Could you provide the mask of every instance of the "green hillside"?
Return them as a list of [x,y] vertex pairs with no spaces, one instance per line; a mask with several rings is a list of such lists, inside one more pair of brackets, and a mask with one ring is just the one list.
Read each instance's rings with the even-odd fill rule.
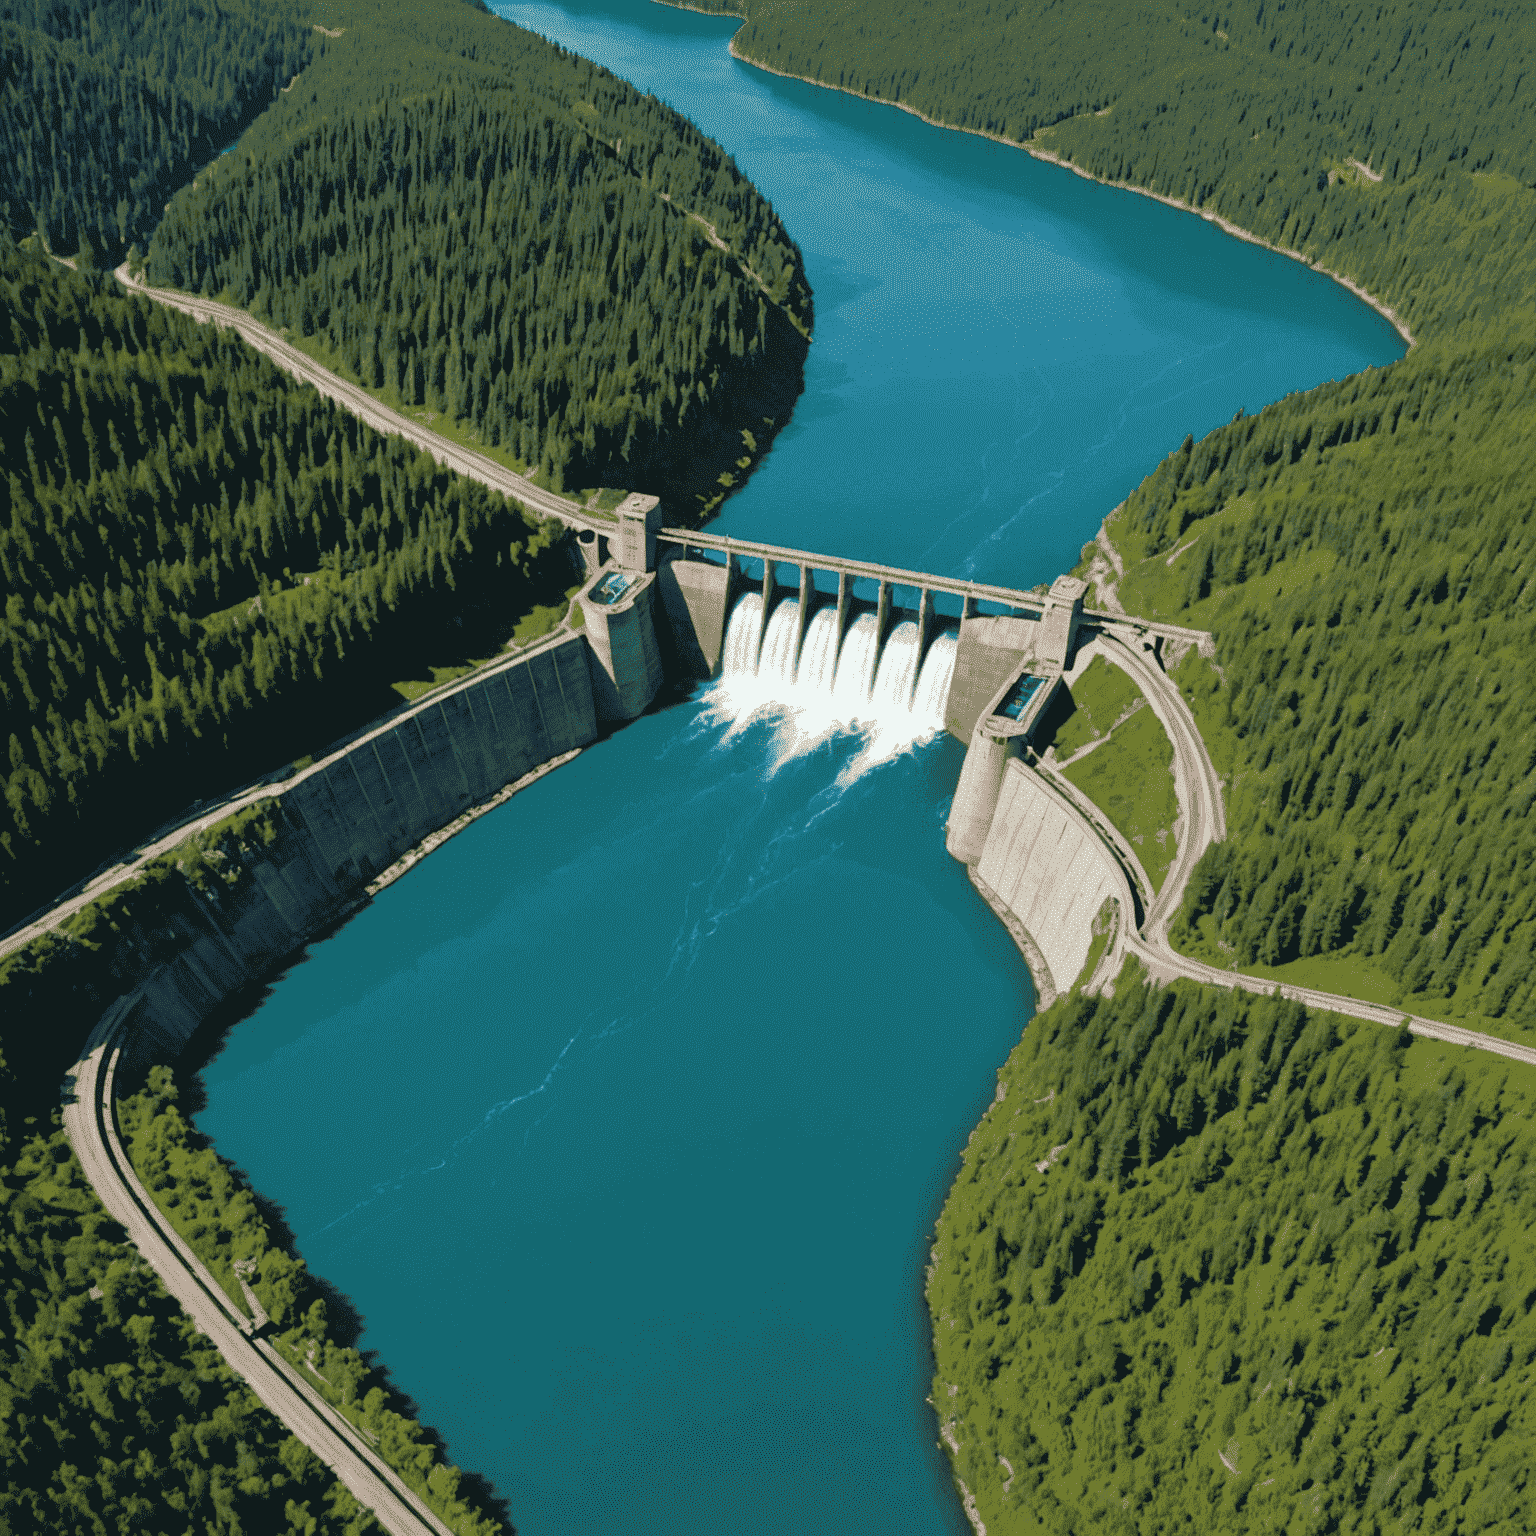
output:
[[40,230],[53,249],[71,255],[85,243],[115,263],[131,242],[144,240],[162,215],[164,205],[198,165],[215,155],[276,98],[309,60],[314,32],[306,13],[286,2],[254,4],[247,0],[0,0],[0,160],[8,172],[0,192],[0,219],[16,239]]
[[672,110],[589,63],[454,0],[433,0],[407,10],[354,0],[333,11],[341,35],[232,153],[175,198],[149,249],[150,280],[223,295],[312,341],[350,377],[398,402],[445,413],[559,486],[620,485],[663,494],[679,516],[702,516],[769,444],[797,398],[812,314],[799,253],[770,207],[721,150]]
[[30,1126],[0,1135],[0,1197],[5,1213],[6,1241],[0,1248],[0,1285],[7,1321],[0,1347],[0,1461],[0,1525],[9,1532],[198,1531],[290,1533],[294,1536],[360,1536],[380,1529],[305,1445],[282,1429],[171,1299],[99,1206],[60,1131]]
[[1504,1036],[1536,1043],[1536,896],[1527,877],[1536,849],[1530,806],[1536,787],[1536,701],[1523,660],[1536,640],[1529,571],[1536,551],[1530,461],[1536,442],[1536,339],[1528,336],[1473,351],[1426,343],[1393,367],[1311,392],[1216,432],[1189,453],[1174,453],[1132,497],[1112,527],[1131,564],[1119,592],[1128,607],[1215,629],[1224,681],[1195,659],[1181,673],[1228,785],[1230,840],[1207,851],[1191,884],[1176,941],[1210,959],[1269,965],[1345,952],[1368,959],[1394,980],[1384,1001],[1469,1019]]
[[178,808],[318,747],[398,701],[389,684],[427,658],[494,653],[523,612],[561,598],[572,577],[559,523],[537,521],[486,488],[452,475],[400,439],[382,438],[227,334],[13,248],[0,248],[0,410],[6,419],[0,570],[7,596],[0,624],[0,736],[8,753],[0,828],[0,917],[16,917]]
[[1000,1095],[974,1134],[936,1230],[929,1276],[936,1372],[931,1401],[991,1536],[1169,1531],[1530,1531],[1529,1461],[1536,1430],[1529,1376],[1536,1349],[1530,1306],[1536,1259],[1532,1074],[1487,1054],[1419,1041],[1402,1032],[1184,983],[1150,990],[1123,976],[1113,999],[1066,998],[1035,1019],[1000,1075]]

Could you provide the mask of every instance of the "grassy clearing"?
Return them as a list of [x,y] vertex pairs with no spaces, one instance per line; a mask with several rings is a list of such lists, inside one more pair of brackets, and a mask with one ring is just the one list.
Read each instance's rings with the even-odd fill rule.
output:
[[1087,745],[1108,735],[1118,723],[1144,702],[1140,691],[1128,674],[1096,655],[1088,667],[1069,689],[1070,708],[1047,727],[1048,735],[1043,738],[1043,747],[1054,746],[1057,760],[1063,761]]
[[442,684],[450,682],[465,675],[486,663],[489,657],[447,666],[430,666],[426,668],[426,676],[394,682],[391,687],[407,701],[413,701]]
[[1152,710],[1142,707],[1115,730],[1109,741],[1064,771],[1066,777],[1100,807],[1135,850],[1155,890],[1160,888],[1178,849],[1172,828],[1179,812],[1172,771],[1173,748]]

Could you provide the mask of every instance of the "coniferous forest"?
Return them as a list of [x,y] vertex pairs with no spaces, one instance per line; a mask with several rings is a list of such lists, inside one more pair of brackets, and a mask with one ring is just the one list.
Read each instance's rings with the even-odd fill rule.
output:
[[771,208],[722,151],[674,112],[594,66],[453,0],[436,0],[397,15],[376,4],[338,11],[340,29],[295,88],[228,155],[175,198],[148,251],[150,281],[220,295],[320,344],[357,381],[466,422],[483,438],[562,485],[616,484],[662,494],[686,517],[711,508],[771,439],[796,399],[812,314],[799,254]]
[[[457,420],[557,483],[654,488],[698,516],[748,468],[793,404],[812,313],[797,250],[717,145],[603,71],[459,4],[328,6],[324,17],[236,0],[4,0],[0,124],[7,155],[0,348],[6,499],[1,521],[4,911],[20,913],[106,853],[130,802],[146,828],[165,810],[315,745],[314,721],[373,713],[407,655],[464,625],[494,645],[507,616],[562,591],[568,573],[553,530],[350,421],[239,345],[113,290],[91,268],[137,244],[151,278],[244,303],[368,386]],[[1285,400],[1175,450],[1110,520],[1127,607],[1215,631],[1216,664],[1189,655],[1177,670],[1226,784],[1230,835],[1196,871],[1174,941],[1220,964],[1366,963],[1391,981],[1392,1000],[1523,1040],[1536,1036],[1536,911],[1530,900],[1536,723],[1528,679],[1536,378],[1536,22],[1521,9],[1397,0],[1363,13],[1305,0],[1208,12],[965,0],[690,0],[749,16],[736,45],[746,57],[1016,142],[1214,214],[1349,278],[1392,307],[1418,341],[1403,362]],[[1507,1531],[1532,1525],[1530,1071],[1267,999],[1144,985],[1128,971],[1108,997],[1066,996],[1029,1026],[940,1217],[929,1272],[939,1429],[989,1531]],[[2,1035],[0,1193],[6,1208],[0,1521],[15,1529],[366,1530],[371,1520],[202,1346],[101,1213],[39,1095],[51,1043]],[[212,1264],[269,1237],[157,1080],[124,1113],[147,1177],[177,1186]],[[154,868],[5,980],[93,997],[202,867],[192,852]],[[362,1380],[293,1269],[273,1259],[277,1282],[344,1381]],[[370,1394],[372,1422],[416,1457],[421,1432]],[[14,244],[33,232],[83,268],[72,275]]]
[[[5,414],[8,515],[0,524],[0,571],[6,591],[0,695],[6,807],[0,815],[0,916],[18,917],[176,808],[313,749],[395,701],[388,685],[435,649],[489,655],[524,612],[559,601],[571,571],[549,528],[297,388],[238,342],[208,333],[93,276],[91,249],[77,277],[10,245],[0,252],[0,398]],[[680,519],[718,502],[768,444],[797,396],[812,311],[797,252],[766,203],[718,148],[672,111],[597,68],[457,0],[403,10],[368,0],[307,31],[273,18],[287,76],[233,153],[215,156],[173,199],[151,245],[149,275],[231,297],[325,345],[360,381],[457,415],[555,480],[660,489]],[[146,127],[157,186],[212,150],[210,139],[183,98],[252,106],[208,58],[170,49],[155,11],[81,3],[32,19],[153,79],[179,136]],[[81,171],[116,130],[84,113],[60,74],[11,92],[0,130],[49,138]],[[10,219],[15,234],[46,227],[53,247],[68,239],[62,203],[38,195]],[[247,64],[260,53],[237,9],[211,29]],[[129,141],[97,169],[130,193],[138,183]],[[79,237],[113,255],[144,222]]]
[[163,215],[164,205],[199,165],[230,143],[255,116],[273,102],[309,60],[314,32],[309,19],[283,0],[262,5],[248,0],[113,0],[89,5],[73,0],[4,0],[0,7],[0,160],[7,172],[0,196],[3,221],[17,239],[38,230],[49,248],[68,256],[85,247],[114,264],[133,241],[144,241]]
[[977,1497],[988,1532],[1181,1531],[1529,1531],[1532,1393],[1533,1158],[1531,1068],[1276,1000],[1219,994],[1183,981],[1154,990],[1123,976],[1113,998],[1066,997],[1034,1020],[999,1077],[999,1096],[972,1137],[934,1238],[928,1277],[936,1372],[932,1400],[959,1476]]
[[0,251],[0,391],[7,422],[8,521],[0,526],[0,574],[6,594],[0,686],[0,731],[8,745],[1,849],[5,914],[17,916],[131,836],[187,803],[311,749],[399,701],[388,686],[434,638],[495,649],[516,616],[563,593],[571,573],[559,523],[534,520],[489,489],[451,474],[401,439],[385,439],[287,376],[236,338],[12,247]]

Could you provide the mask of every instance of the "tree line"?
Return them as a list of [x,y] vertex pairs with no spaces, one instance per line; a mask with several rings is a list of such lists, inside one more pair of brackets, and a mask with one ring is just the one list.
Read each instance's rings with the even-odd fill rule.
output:
[[669,109],[589,64],[451,0],[403,18],[369,8],[230,154],[174,199],[148,250],[150,280],[226,297],[316,342],[347,375],[403,404],[445,413],[559,486],[609,484],[658,491],[696,518],[720,499],[772,437],[797,397],[812,309],[799,254],[771,208],[722,151]]

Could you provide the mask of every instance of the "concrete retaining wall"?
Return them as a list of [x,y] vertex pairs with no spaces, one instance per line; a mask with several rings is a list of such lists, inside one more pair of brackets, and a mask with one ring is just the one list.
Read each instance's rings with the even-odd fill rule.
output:
[[369,733],[275,794],[280,835],[226,892],[166,917],[169,936],[182,942],[178,956],[141,980],[142,1000],[135,1011],[137,1057],[175,1055],[200,1023],[228,997],[260,980],[294,951],[361,903],[366,886],[422,839],[548,759],[593,741],[598,730],[587,641],[576,635],[402,714]]
[[945,711],[945,728],[959,740],[969,745],[976,723],[1002,686],[1016,674],[1028,656],[1032,656],[1042,627],[1037,621],[1015,618],[979,616],[962,620],[956,654],[954,671]]
[[713,677],[720,664],[730,593],[730,573],[726,565],[683,559],[664,560],[657,569],[657,583],[677,665],[690,674],[704,678]]
[[1022,924],[1048,966],[1053,989],[1062,993],[1077,983],[1092,945],[1092,921],[1107,898],[1119,902],[1121,935],[1134,925],[1134,905],[1128,880],[1115,859],[1093,831],[1021,760],[1008,761],[990,830],[975,873]]

